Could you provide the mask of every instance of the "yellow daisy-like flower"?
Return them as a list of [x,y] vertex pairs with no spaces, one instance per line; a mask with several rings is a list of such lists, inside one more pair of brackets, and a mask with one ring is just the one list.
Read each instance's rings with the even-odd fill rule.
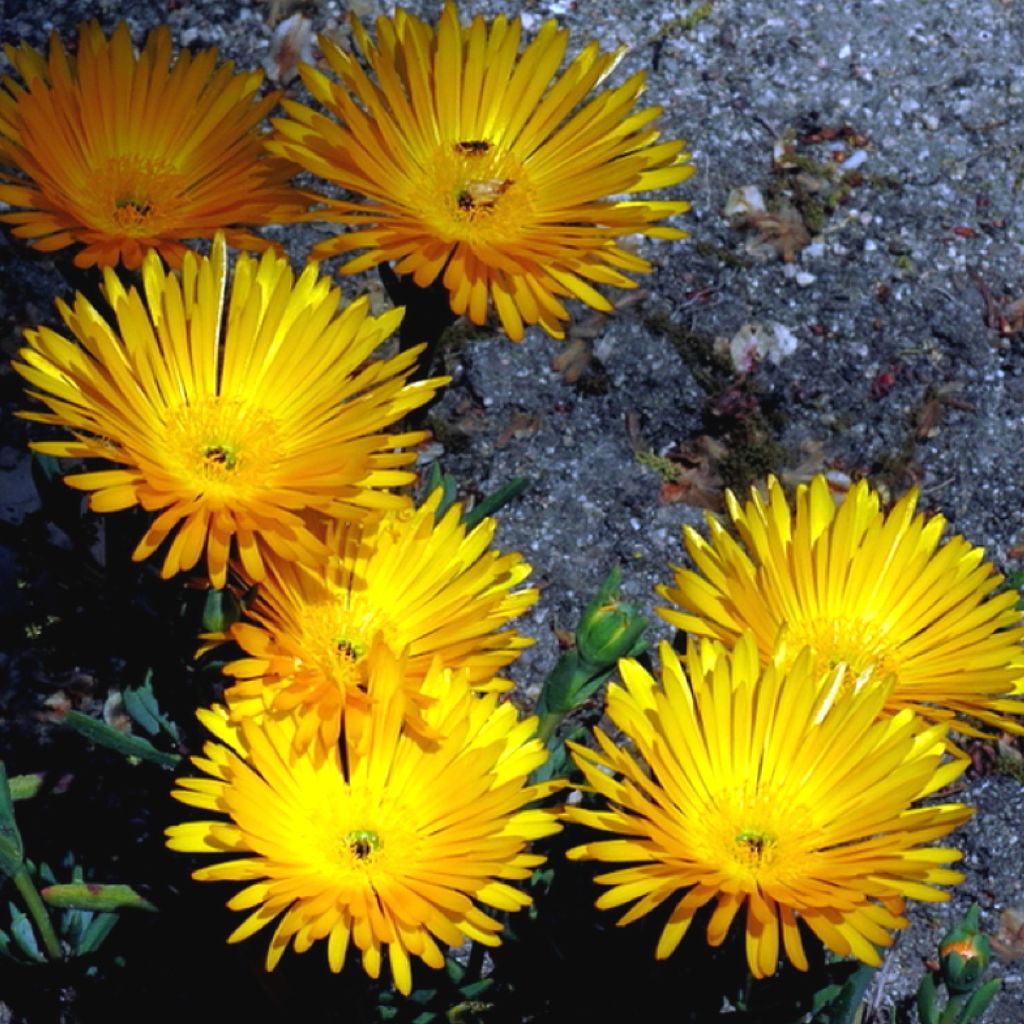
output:
[[358,59],[322,37],[321,48],[340,85],[309,65],[300,68],[306,87],[334,118],[292,102],[282,104],[291,118],[274,121],[278,136],[268,146],[321,177],[365,198],[362,202],[327,200],[321,217],[357,228],[318,245],[314,252],[325,256],[367,249],[341,269],[352,274],[391,260],[421,288],[441,277],[454,313],[481,325],[493,305],[509,338],[521,340],[525,324],[539,323],[551,336],[562,338],[568,313],[558,298],[571,295],[604,312],[612,307],[591,283],[635,287],[623,271],[648,272],[650,263],[615,242],[630,233],[678,240],[686,232],[655,223],[690,208],[687,202],[608,199],[678,184],[694,172],[682,141],[661,141],[653,123],[660,109],[632,110],[645,80],[640,72],[618,87],[590,96],[622,55],[604,53],[592,42],[559,74],[569,35],[551,19],[520,55],[521,22],[501,16],[488,25],[478,16],[464,29],[453,2],[444,7],[437,30],[403,10],[377,21],[377,45],[354,19],[354,35],[377,81],[367,75]]
[[684,528],[685,545],[698,571],[675,569],[674,587],[658,587],[659,594],[679,607],[658,609],[663,619],[692,634],[715,638],[731,646],[747,628],[754,632],[763,662],[772,658],[780,642],[793,657],[804,645],[814,649],[820,671],[844,662],[856,674],[871,666],[877,679],[893,674],[897,681],[887,705],[889,712],[907,706],[932,721],[957,716],[954,729],[968,735],[985,735],[964,719],[965,715],[996,728],[1024,733],[1016,716],[1024,713],[1024,703],[1007,695],[1023,692],[1024,666],[1020,644],[1024,634],[1014,592],[995,593],[1003,579],[983,558],[983,551],[956,535],[940,546],[944,517],[915,515],[917,491],[909,492],[887,515],[880,511],[878,497],[863,480],[854,485],[837,507],[823,475],[798,488],[792,511],[776,479],[769,480],[767,503],[755,489],[745,507],[727,493],[728,510],[743,543],[737,543],[714,516],[708,516],[709,541],[690,528]]
[[195,765],[212,778],[180,779],[177,799],[229,819],[190,822],[168,828],[169,847],[182,851],[233,855],[231,859],[194,872],[197,880],[248,882],[227,906],[252,912],[227,940],[240,942],[280,915],[265,962],[272,970],[290,942],[299,953],[326,937],[329,966],[341,970],[351,940],[360,951],[367,974],[378,978],[385,946],[396,988],[407,995],[411,988],[410,959],[416,956],[435,969],[443,965],[441,946],[459,946],[467,938],[496,947],[502,926],[480,906],[511,913],[530,904],[529,896],[507,883],[528,878],[544,858],[526,851],[528,842],[559,831],[554,812],[526,806],[552,791],[552,785],[528,786],[527,776],[545,761],[546,750],[534,736],[535,719],[519,721],[514,707],[491,694],[477,696],[464,676],[433,666],[422,685],[432,702],[425,713],[438,738],[430,743],[403,726],[402,667],[384,648],[370,685],[375,707],[369,744],[364,748],[349,741],[320,758],[294,750],[304,708],[289,716],[231,723],[222,707],[199,714],[220,743],[209,743]]
[[636,661],[620,662],[623,683],[609,688],[608,716],[633,743],[635,756],[596,729],[599,753],[574,745],[573,754],[590,787],[609,802],[604,809],[567,808],[567,819],[618,836],[573,848],[569,857],[628,865],[596,877],[609,888],[596,902],[604,910],[636,901],[617,923],[634,922],[682,890],[657,943],[656,957],[667,958],[677,947],[698,909],[715,900],[707,930],[708,943],[717,947],[744,906],[747,961],[755,978],[774,974],[781,950],[798,969],[808,969],[799,920],[833,951],[878,966],[877,947],[891,944],[890,929],[905,927],[904,898],[941,901],[949,896],[934,886],[958,883],[963,876],[941,865],[960,859],[959,851],[927,845],[964,822],[973,810],[957,803],[913,808],[910,804],[948,784],[963,771],[964,760],[943,762],[945,725],[928,725],[907,709],[879,719],[886,687],[844,685],[842,667],[833,675],[817,675],[812,652],[804,651],[788,668],[776,663],[762,668],[753,638],[747,633],[731,652],[711,641],[691,645],[684,668],[667,643],[661,647],[662,679],[659,685]]
[[277,102],[277,93],[258,98],[262,72],[234,72],[232,62],[216,67],[217,51],[181,52],[171,66],[171,35],[165,26],[151,32],[136,56],[126,24],[120,23],[108,41],[96,21],[81,25],[76,57],[69,57],[54,32],[47,58],[28,46],[6,47],[7,57],[22,79],[0,79],[0,200],[20,209],[0,216],[38,249],[51,252],[81,242],[75,264],[138,267],[147,251],[156,248],[171,265],[179,266],[185,250],[182,239],[209,237],[224,228],[230,243],[241,248],[266,249],[267,241],[234,225],[258,225],[295,220],[306,207],[287,181],[297,168],[265,154],[260,124]]
[[117,321],[110,325],[83,296],[57,306],[75,341],[45,327],[25,332],[28,345],[13,364],[50,413],[21,412],[22,417],[70,429],[76,440],[36,442],[31,447],[51,456],[107,460],[119,467],[66,476],[70,486],[91,492],[90,508],[105,513],[138,505],[158,513],[132,556],[141,561],[174,534],[163,562],[163,577],[193,568],[205,550],[210,581],[222,588],[233,544],[248,576],[257,582],[265,576],[264,557],[270,551],[284,559],[312,563],[324,556],[324,545],[301,514],[309,509],[336,518],[356,518],[409,504],[408,499],[382,489],[412,482],[414,474],[398,468],[414,461],[415,453],[394,450],[421,441],[426,433],[375,434],[430,399],[445,378],[406,384],[419,351],[414,349],[387,360],[372,361],[373,352],[401,320],[401,310],[372,318],[364,298],[339,311],[339,292],[309,264],[296,281],[287,261],[268,252],[261,259],[239,256],[228,295],[228,265],[223,236],[218,236],[210,258],[187,253],[181,275],[166,271],[153,251],[143,264],[143,293],[126,290],[112,269],[104,270],[104,292]]
[[230,634],[250,657],[227,664],[223,672],[239,681],[225,693],[233,720],[271,712],[281,713],[301,704],[308,709],[295,736],[300,750],[318,733],[324,746],[335,746],[347,707],[366,708],[367,676],[372,673],[371,654],[378,639],[395,655],[408,655],[404,680],[409,698],[410,725],[417,723],[418,688],[433,660],[464,671],[472,687],[507,688],[493,676],[532,642],[504,626],[537,601],[535,589],[513,590],[531,571],[518,553],[503,554],[489,547],[497,523],[487,518],[469,532],[460,521],[462,507],[454,505],[436,522],[441,490],[437,488],[418,510],[389,513],[376,523],[332,525],[327,534],[328,558],[314,569],[276,559],[268,563],[269,571],[248,614],[257,624],[235,623]]

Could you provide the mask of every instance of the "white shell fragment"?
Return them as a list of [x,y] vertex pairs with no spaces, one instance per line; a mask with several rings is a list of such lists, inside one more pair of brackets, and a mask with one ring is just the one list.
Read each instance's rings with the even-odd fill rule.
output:
[[727,344],[730,357],[737,370],[743,373],[750,373],[761,363],[767,360],[777,365],[781,360],[795,351],[799,340],[786,326],[776,322],[750,322],[742,326]]

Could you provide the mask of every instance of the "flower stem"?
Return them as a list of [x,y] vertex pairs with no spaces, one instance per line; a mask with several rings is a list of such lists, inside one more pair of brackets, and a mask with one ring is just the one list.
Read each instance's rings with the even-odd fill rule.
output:
[[13,880],[44,944],[49,958],[54,961],[63,960],[63,951],[45,906],[30,876],[26,866],[22,864],[13,876]]

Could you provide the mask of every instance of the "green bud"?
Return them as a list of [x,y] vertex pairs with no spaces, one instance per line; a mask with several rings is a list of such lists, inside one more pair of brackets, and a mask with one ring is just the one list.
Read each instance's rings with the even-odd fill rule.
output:
[[204,632],[215,633],[224,633],[241,618],[241,606],[238,600],[232,592],[226,589],[208,591],[203,611],[202,622]]
[[614,665],[621,658],[635,655],[643,649],[641,637],[648,624],[646,618],[638,614],[634,606],[617,600],[621,575],[617,567],[611,570],[595,596],[584,610],[576,634],[576,648],[581,661],[586,668],[595,672]]
[[966,993],[976,988],[988,965],[991,954],[989,939],[980,929],[978,921],[979,911],[978,905],[974,904],[961,921],[952,928],[941,940],[939,950],[939,962],[943,978],[949,991],[954,994]]

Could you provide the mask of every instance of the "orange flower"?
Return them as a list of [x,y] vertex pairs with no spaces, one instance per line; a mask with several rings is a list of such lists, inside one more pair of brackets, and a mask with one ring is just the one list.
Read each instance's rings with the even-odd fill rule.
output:
[[343,717],[351,737],[359,729],[350,717],[353,709],[365,710],[367,681],[372,673],[371,654],[379,639],[394,655],[408,654],[404,677],[410,725],[419,724],[419,687],[433,660],[464,673],[475,689],[506,689],[508,685],[493,675],[512,662],[531,641],[506,626],[536,601],[536,590],[516,588],[531,570],[518,553],[503,554],[489,545],[497,524],[488,517],[470,531],[461,522],[462,508],[456,503],[439,521],[436,517],[443,491],[438,487],[419,509],[388,512],[375,522],[330,524],[326,538],[327,556],[315,569],[274,558],[248,616],[254,621],[234,624],[230,634],[248,656],[225,665],[224,673],[237,681],[225,694],[232,720],[283,713],[300,704],[309,710],[295,739],[301,749],[318,733],[324,748],[337,745]]
[[70,58],[54,33],[47,58],[25,44],[5,51],[22,80],[0,79],[0,200],[19,210],[0,215],[39,250],[53,251],[78,243],[84,246],[75,256],[75,265],[139,267],[147,250],[155,249],[174,267],[180,266],[187,238],[209,238],[220,228],[234,247],[265,249],[270,243],[238,225],[294,221],[305,208],[287,182],[296,169],[285,161],[265,156],[259,125],[277,102],[277,93],[257,98],[262,72],[235,72],[231,62],[216,67],[217,51],[181,52],[172,65],[170,32],[163,26],[150,33],[139,55],[134,53],[127,26],[120,22],[109,41],[95,21],[81,25],[77,57]]
[[313,252],[322,256],[367,250],[341,269],[352,274],[391,260],[421,288],[441,277],[454,313],[482,325],[492,305],[511,340],[521,340],[525,324],[537,324],[558,339],[569,316],[559,297],[572,296],[604,312],[613,308],[592,283],[632,288],[636,283],[622,272],[648,272],[649,262],[617,244],[619,237],[635,234],[671,239],[686,237],[683,230],[655,224],[690,208],[688,202],[609,199],[675,185],[694,173],[682,141],[661,141],[654,124],[659,108],[633,109],[645,81],[641,72],[615,88],[591,96],[593,89],[612,71],[621,54],[603,52],[592,42],[557,76],[569,35],[551,19],[520,55],[521,22],[501,16],[488,25],[479,17],[463,29],[454,3],[446,3],[437,30],[402,10],[377,22],[377,45],[353,19],[355,38],[377,80],[368,77],[360,60],[321,38],[326,60],[341,83],[306,65],[300,71],[308,90],[334,117],[326,117],[292,101],[283,104],[291,119],[275,121],[277,137],[268,147],[366,200],[357,202],[326,199],[322,218],[357,227],[320,244]]
[[74,341],[46,327],[26,332],[27,345],[13,364],[50,411],[21,415],[70,430],[76,439],[34,442],[33,449],[56,457],[98,459],[115,465],[66,477],[68,485],[91,493],[90,508],[101,513],[139,506],[157,514],[132,556],[141,561],[169,539],[162,572],[165,578],[194,567],[204,552],[212,586],[223,588],[233,547],[249,579],[262,580],[267,553],[311,565],[326,557],[325,546],[303,514],[307,510],[332,518],[361,519],[410,504],[409,498],[386,490],[413,482],[414,474],[402,468],[415,460],[415,452],[397,450],[425,439],[426,432],[378,433],[430,399],[447,378],[406,383],[419,351],[415,348],[386,360],[373,359],[374,352],[401,320],[402,310],[370,317],[365,297],[339,310],[339,294],[311,263],[296,280],[287,261],[271,252],[238,258],[230,281],[224,238],[218,235],[209,258],[187,252],[181,274],[166,271],[152,250],[143,265],[143,293],[126,290],[112,268],[104,271],[104,293],[115,315],[110,324],[79,294],[73,307],[57,304]]

